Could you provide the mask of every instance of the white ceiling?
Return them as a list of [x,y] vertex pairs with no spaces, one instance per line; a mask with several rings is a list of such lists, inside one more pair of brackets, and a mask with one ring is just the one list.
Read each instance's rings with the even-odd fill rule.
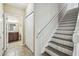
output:
[[29,3],[5,3],[8,5],[14,6],[14,7],[22,9],[26,9],[26,8],[28,4]]

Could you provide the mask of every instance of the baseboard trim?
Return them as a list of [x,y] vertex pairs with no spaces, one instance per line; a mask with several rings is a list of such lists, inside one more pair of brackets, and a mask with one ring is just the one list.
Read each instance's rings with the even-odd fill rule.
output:
[[32,56],[35,56],[34,52],[32,52],[30,48],[25,44],[23,45],[30,50],[32,54]]

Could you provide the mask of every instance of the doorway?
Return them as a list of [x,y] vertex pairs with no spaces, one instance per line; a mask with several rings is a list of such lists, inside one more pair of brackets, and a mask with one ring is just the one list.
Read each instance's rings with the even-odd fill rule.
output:
[[16,31],[17,27],[17,23],[8,23],[8,43],[9,43],[21,40],[19,37],[19,33],[20,32]]
[[[30,56],[33,55],[34,52],[34,49],[35,47],[34,47],[34,36],[33,36],[33,32],[35,31],[33,30],[34,28],[33,27],[34,26],[33,23],[34,21],[33,21],[33,16],[34,15],[33,12],[32,13],[30,12],[31,13],[25,14],[26,11],[25,12],[26,8],[25,9],[21,9],[19,8],[19,4],[17,4],[17,5],[16,4],[13,4],[13,5],[16,5],[16,6],[13,6],[11,4],[6,4],[4,5],[4,12],[6,13],[4,14],[4,19],[5,21],[4,21],[4,31],[6,32],[4,33],[5,36],[4,38],[5,40],[4,40],[4,48],[5,48],[5,53],[4,53],[4,56],[17,56],[17,55],[20,55],[20,56],[23,55],[24,56],[25,55],[25,56],[28,56],[28,55]],[[31,6],[30,4],[28,8]],[[31,14],[28,16],[28,14]],[[18,7],[16,7],[18,5]],[[31,9],[28,9],[31,10]],[[26,15],[26,18],[25,18]],[[29,26],[27,27],[27,26]],[[29,28],[27,29],[27,28]],[[28,17],[27,16],[28,16]],[[29,30],[30,29],[30,30]],[[22,54],[21,54],[22,53]]]

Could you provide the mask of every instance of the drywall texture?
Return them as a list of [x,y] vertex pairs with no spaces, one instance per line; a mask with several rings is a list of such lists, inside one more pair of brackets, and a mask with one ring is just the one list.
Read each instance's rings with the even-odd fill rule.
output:
[[0,3],[0,55],[2,55],[3,49],[2,51],[3,47],[3,16],[2,18],[3,14],[3,4]]
[[67,3],[58,3],[58,8],[59,12],[63,7],[63,10],[59,15],[58,19],[60,20],[58,21],[62,20],[62,19],[64,16],[66,12],[67,8]]
[[77,8],[78,7],[78,3],[67,3],[67,10],[74,9],[72,8]]
[[73,54],[75,56],[79,56],[79,11],[78,13],[77,20],[74,33],[73,36],[74,47]]
[[[58,25],[59,15],[55,17],[57,18],[54,18],[52,22],[48,25],[46,24],[48,24],[48,23],[54,16],[58,14],[60,10],[61,9],[66,5],[64,4],[60,5],[60,9],[59,8],[59,4],[53,3],[55,4],[49,3],[45,4],[44,2],[44,4],[42,3],[38,4],[35,4],[34,7],[35,17],[34,15],[35,19],[35,55],[41,55],[41,54],[44,50],[44,48],[47,44],[50,39],[50,36],[53,35],[54,31],[55,32]],[[44,28],[44,26],[46,26],[46,25],[48,26],[46,27],[45,28],[39,35],[38,37],[38,33],[42,30],[40,29]],[[66,10],[61,11],[64,12]],[[64,13],[61,14],[63,15]],[[63,5],[63,6],[62,7],[62,5]]]
[[[26,10],[25,20],[24,20],[24,39],[25,39],[25,43],[31,51],[34,52],[34,40],[33,39],[34,38],[34,35],[33,34],[34,32],[33,31],[34,28],[33,27],[34,25],[33,23],[34,22],[34,14],[32,13],[32,14],[30,14],[33,11],[33,4],[28,4]],[[27,17],[28,14],[29,16]],[[29,14],[30,14],[30,15]]]
[[[37,36],[41,29],[52,19],[52,17],[54,17],[54,16],[58,12],[58,8],[57,8],[58,7],[57,4],[43,4],[41,3],[41,4],[35,4],[35,7],[34,7],[35,9],[34,9],[34,12],[35,12],[35,35],[36,35],[36,38],[35,41],[36,43],[35,43],[35,55],[40,55],[43,49],[43,47],[46,45],[47,42],[47,43],[52,30],[52,32],[55,31],[55,29],[57,27],[57,24],[58,23],[57,20],[58,20],[57,18],[59,17],[56,18],[56,21],[55,21],[54,23],[52,23],[43,30],[42,33],[39,35],[38,39]],[[52,29],[52,28],[54,28]],[[56,22],[56,23],[55,22]],[[52,25],[52,26],[51,26]]]

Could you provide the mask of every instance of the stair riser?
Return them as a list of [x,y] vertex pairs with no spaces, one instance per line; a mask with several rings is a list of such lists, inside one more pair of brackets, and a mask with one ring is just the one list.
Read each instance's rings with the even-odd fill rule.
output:
[[74,20],[78,17],[73,16],[71,17],[64,17],[64,20],[69,19],[74,19]]
[[67,19],[65,20],[60,20],[60,22],[64,22],[73,21],[77,21],[73,19]]
[[58,29],[75,29],[75,27],[58,27]]
[[67,11],[67,14],[72,14],[70,13],[75,14],[78,12],[78,8],[74,8],[76,9],[74,10],[75,9]]
[[72,55],[72,51],[61,47],[54,44],[49,43],[48,45],[51,47],[53,47],[53,48],[62,52],[69,55]]
[[74,31],[74,29],[58,29],[56,30],[67,31]]
[[73,43],[71,42],[59,39],[54,39],[54,38],[50,41],[52,41],[65,45],[72,47],[73,47]]
[[73,14],[75,15],[64,15],[67,17],[77,17],[77,14]]
[[50,56],[47,52],[43,52],[41,56],[43,55],[44,56]]
[[59,56],[57,54],[47,49],[45,49],[46,52],[52,56]]
[[58,26],[75,26],[75,24],[61,24]]
[[76,22],[62,22],[59,24],[69,24],[74,23]]
[[67,34],[71,34],[69,35],[73,34],[73,31],[56,31],[56,33]]
[[69,14],[67,15],[66,13],[65,17],[77,17],[77,13],[75,14]]
[[58,25],[69,25],[70,24],[75,25],[75,23],[61,23]]
[[63,19],[59,21],[59,25],[57,29],[55,30],[57,30],[51,38],[51,39],[48,44],[48,45],[45,49],[45,51],[49,54],[55,56],[59,56],[57,55],[62,56],[60,55],[65,56],[72,55],[73,53],[73,47],[74,45],[72,40],[73,36],[73,32],[75,29],[75,27],[77,19],[78,12],[78,8],[74,8],[76,9],[73,9],[69,11],[67,11],[67,12],[63,18]]
[[75,15],[79,12],[76,12],[77,10],[74,12],[68,11],[66,15]]
[[75,27],[75,25],[69,25],[71,26],[65,25],[61,25],[57,27]]
[[75,25],[68,26],[64,26],[62,25],[57,27],[75,27]]
[[56,34],[54,34],[55,37],[59,37],[59,38],[71,40],[72,38],[72,36],[65,35],[61,35],[60,33],[60,35]]
[[67,35],[72,36],[74,34],[68,33],[54,33],[56,34]]
[[77,12],[72,13],[68,12],[65,16],[66,16],[70,15],[68,16],[73,15],[77,15],[79,13]]
[[62,23],[74,23],[72,22],[76,23],[76,21],[69,21],[67,22],[59,22]]

